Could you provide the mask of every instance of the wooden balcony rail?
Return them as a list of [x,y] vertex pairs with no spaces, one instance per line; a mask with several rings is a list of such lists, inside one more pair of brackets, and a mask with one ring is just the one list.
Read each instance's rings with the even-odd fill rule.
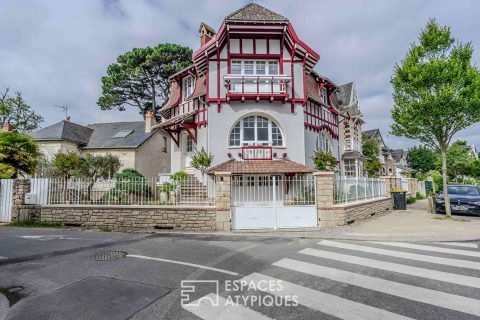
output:
[[287,86],[291,79],[291,77],[287,75],[260,76],[254,75],[250,76],[248,75],[226,75],[224,77],[225,85],[228,91],[227,95],[252,96],[288,96]]

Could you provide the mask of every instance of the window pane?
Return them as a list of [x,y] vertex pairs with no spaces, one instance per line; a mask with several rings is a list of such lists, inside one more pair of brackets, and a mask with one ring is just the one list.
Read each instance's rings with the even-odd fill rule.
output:
[[243,140],[246,141],[254,141],[255,139],[255,134],[254,130],[255,126],[255,117],[253,116],[249,116],[251,117],[244,118],[243,123]]
[[238,122],[231,131],[229,139],[229,145],[232,146],[239,146],[240,144],[240,122]]
[[254,61],[244,61],[244,74],[247,75],[253,75],[254,73]]
[[267,118],[263,117],[257,116],[257,122],[256,120],[257,126],[257,140],[260,141],[267,141],[269,140],[268,131],[268,127],[269,121]]
[[265,75],[266,71],[265,66],[266,63],[263,61],[256,61],[256,74],[259,75]]
[[283,138],[279,129],[276,125],[276,124],[272,122],[272,145],[275,146],[282,146],[283,144]]
[[237,60],[233,60],[231,63],[231,74],[241,74],[241,61]]
[[270,61],[269,64],[269,74],[272,75],[278,75],[278,62],[274,61]]

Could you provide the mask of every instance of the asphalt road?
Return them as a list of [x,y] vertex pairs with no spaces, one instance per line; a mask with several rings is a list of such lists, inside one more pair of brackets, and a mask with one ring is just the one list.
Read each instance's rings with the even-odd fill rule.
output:
[[480,249],[478,243],[382,243],[291,238],[275,238],[252,236],[233,236],[161,234],[128,234],[36,229],[0,228],[0,291],[8,300],[8,306],[0,295],[0,320],[3,313],[7,319],[280,319],[480,319]]

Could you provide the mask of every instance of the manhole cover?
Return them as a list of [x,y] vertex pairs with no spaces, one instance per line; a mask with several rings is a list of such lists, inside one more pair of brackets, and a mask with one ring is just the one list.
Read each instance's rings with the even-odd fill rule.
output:
[[102,252],[98,252],[93,255],[93,260],[98,261],[107,261],[124,258],[126,257],[127,253],[123,251],[106,251]]

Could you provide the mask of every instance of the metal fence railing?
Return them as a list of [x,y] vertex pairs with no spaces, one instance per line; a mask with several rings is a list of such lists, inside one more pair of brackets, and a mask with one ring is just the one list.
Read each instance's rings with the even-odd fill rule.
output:
[[401,188],[402,190],[407,191],[408,194],[411,191],[409,187],[409,183],[407,179],[401,179]]
[[163,177],[143,178],[124,180],[118,180],[114,179],[93,181],[82,179],[43,179],[42,183],[36,185],[35,195],[40,195],[46,204],[52,205],[59,204],[63,205],[67,204],[74,205],[100,205],[104,206],[115,205],[214,205],[215,201],[215,182],[213,178],[208,177],[200,181],[192,175],[182,179],[170,179]]
[[244,175],[232,176],[231,193],[232,202],[233,206],[261,207],[282,206],[294,206],[315,205],[316,196],[315,195],[315,183],[312,175],[299,175],[290,177],[277,175]]
[[386,197],[386,185],[384,179],[378,178],[352,178],[341,176],[336,176],[334,179],[334,204],[348,203],[379,198]]

